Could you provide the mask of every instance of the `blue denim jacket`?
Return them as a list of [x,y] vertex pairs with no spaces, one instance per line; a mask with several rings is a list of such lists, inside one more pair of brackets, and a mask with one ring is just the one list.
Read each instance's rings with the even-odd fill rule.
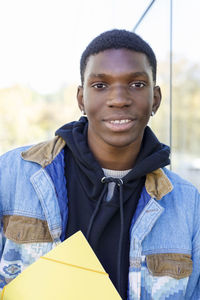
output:
[[[129,284],[127,294],[127,299],[132,300],[183,300],[200,300],[200,196],[198,192],[192,185],[166,169],[159,169],[148,175],[130,228],[130,253]],[[29,265],[54,247],[64,239],[64,231],[67,221],[67,193],[64,172],[64,159],[63,148],[65,143],[61,138],[57,137],[52,141],[40,144],[32,147],[20,148],[9,152],[0,157],[0,210],[1,224],[0,247],[0,288],[11,281]]]

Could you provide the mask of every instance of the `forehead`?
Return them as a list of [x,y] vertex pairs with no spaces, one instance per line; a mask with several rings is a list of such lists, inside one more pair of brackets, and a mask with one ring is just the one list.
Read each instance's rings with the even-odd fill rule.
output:
[[151,78],[152,74],[152,70],[148,60],[145,54],[131,50],[125,49],[111,49],[103,51],[89,57],[86,67],[85,72],[85,77],[90,76],[90,74],[107,74],[114,75],[126,73],[141,72],[146,72]]

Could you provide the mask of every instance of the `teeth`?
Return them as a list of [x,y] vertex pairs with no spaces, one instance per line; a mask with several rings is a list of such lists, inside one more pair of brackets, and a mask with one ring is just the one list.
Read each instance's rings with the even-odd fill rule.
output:
[[131,120],[126,119],[124,120],[114,120],[110,121],[110,123],[115,124],[120,124],[127,123]]

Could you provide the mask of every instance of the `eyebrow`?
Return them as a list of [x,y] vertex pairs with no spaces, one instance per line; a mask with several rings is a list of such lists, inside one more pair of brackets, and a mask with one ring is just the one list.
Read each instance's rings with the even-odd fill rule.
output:
[[[127,77],[137,78],[142,76],[142,77],[146,76],[144,77],[149,78],[149,76],[147,72],[143,71],[141,72],[132,72],[127,74]],[[91,73],[90,75],[89,73],[89,78],[102,78],[102,79],[110,77],[112,78],[113,76],[109,74],[103,73]]]

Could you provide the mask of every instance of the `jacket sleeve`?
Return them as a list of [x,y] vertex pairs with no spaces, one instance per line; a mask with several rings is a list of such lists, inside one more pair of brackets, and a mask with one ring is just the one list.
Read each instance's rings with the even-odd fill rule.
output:
[[3,164],[3,160],[1,156],[0,157],[0,294],[4,285],[6,284],[5,279],[2,273],[3,273],[2,270],[3,269],[2,258],[4,247],[5,241],[5,237],[3,233],[3,180],[2,176],[4,168]]
[[3,233],[3,223],[1,219],[0,237],[0,267],[1,265],[1,259],[3,251],[5,239]]
[[4,246],[5,238],[3,234],[3,186],[5,186],[5,184],[3,182],[3,175],[4,169],[3,160],[3,156],[0,156],[0,267],[1,265],[1,260]]
[[2,216],[3,218],[2,205],[2,158],[0,155],[0,266],[1,264],[1,260],[3,249],[3,223]]
[[193,232],[192,245],[193,243],[192,250],[193,270],[192,276],[190,278],[188,283],[188,287],[186,296],[189,296],[185,299],[194,300],[200,299],[200,195],[198,191],[196,189],[195,198],[195,209],[193,219]]

